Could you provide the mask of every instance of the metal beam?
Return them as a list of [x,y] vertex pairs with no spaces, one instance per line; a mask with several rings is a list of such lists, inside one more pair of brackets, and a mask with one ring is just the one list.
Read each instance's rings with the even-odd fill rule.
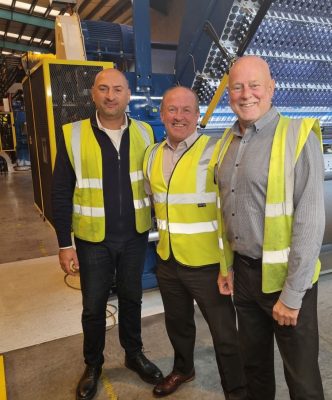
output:
[[152,86],[152,78],[151,80],[152,72],[151,49],[150,18],[149,0],[133,0],[133,21],[135,57],[136,88],[137,92],[148,90],[149,91]]
[[93,9],[84,19],[86,20],[90,20],[91,19],[107,4],[109,0],[101,0],[99,4],[95,7]]
[[112,22],[122,15],[123,13],[132,7],[132,3],[131,0],[118,0],[118,2],[104,15],[100,18],[100,19],[104,21],[108,21]]
[[88,5],[90,1],[91,0],[84,0],[81,2],[82,3],[78,5],[78,9],[77,12],[79,13],[80,17],[82,13]]
[[0,48],[5,48],[13,50],[21,51],[22,52],[26,52],[30,51],[44,53],[48,53],[50,50],[46,48],[33,46],[29,46],[16,43],[2,40],[0,40]]
[[55,21],[49,20],[43,18],[37,17],[22,13],[14,12],[6,10],[0,9],[0,19],[12,20],[13,21],[20,22],[20,23],[32,25],[49,29],[54,29],[55,27]]
[[11,21],[7,20],[5,24],[5,28],[4,31],[5,33],[3,39],[6,40],[10,24]]
[[29,10],[29,14],[33,14],[32,13],[34,9],[37,4],[37,0],[33,0],[31,3],[30,9]]
[[21,37],[23,34],[25,30],[26,26],[25,24],[22,24],[21,28],[18,34],[18,38],[16,39],[16,43],[19,43],[21,39]]
[[33,31],[30,36],[30,41],[29,39],[28,46],[29,46],[33,45],[34,41],[34,38],[36,38],[38,33],[40,29],[39,27],[35,27]]
[[169,5],[169,1],[167,0],[150,0],[150,7],[156,10],[165,15],[168,15]]

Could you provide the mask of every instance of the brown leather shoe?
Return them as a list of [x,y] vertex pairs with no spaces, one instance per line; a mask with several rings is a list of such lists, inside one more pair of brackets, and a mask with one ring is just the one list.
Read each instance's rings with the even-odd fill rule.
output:
[[153,393],[155,397],[163,397],[168,395],[176,391],[181,384],[184,383],[194,380],[195,376],[195,370],[193,369],[191,373],[187,375],[185,375],[177,374],[173,372],[164,378],[161,383],[157,384],[153,389]]

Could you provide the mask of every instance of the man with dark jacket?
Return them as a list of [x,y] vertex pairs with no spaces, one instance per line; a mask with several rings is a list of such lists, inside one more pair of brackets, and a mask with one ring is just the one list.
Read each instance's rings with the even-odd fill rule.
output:
[[[89,119],[63,125],[63,138],[59,143],[53,178],[52,201],[54,223],[60,248],[59,259],[61,267],[65,273],[73,275],[79,271],[83,301],[82,323],[84,336],[83,350],[86,369],[78,385],[76,395],[76,400],[88,400],[94,397],[104,361],[103,352],[105,343],[106,311],[107,301],[112,283],[115,275],[117,288],[119,311],[119,336],[120,342],[125,351],[125,365],[139,374],[144,381],[155,384],[162,379],[161,371],[142,354],[141,323],[142,275],[147,244],[148,232],[151,222],[149,200],[144,191],[142,168],[143,157],[146,147],[153,142],[153,132],[149,125],[127,117],[125,110],[130,100],[130,90],[125,76],[116,69],[106,69],[97,74],[92,90],[92,97],[96,107],[96,114]],[[76,250],[72,245],[71,230],[73,230]]]

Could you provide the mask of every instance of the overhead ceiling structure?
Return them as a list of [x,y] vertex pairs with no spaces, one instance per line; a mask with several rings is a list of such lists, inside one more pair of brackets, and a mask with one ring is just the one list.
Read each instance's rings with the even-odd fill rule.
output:
[[[70,12],[71,6],[70,1],[67,5],[65,1],[59,2],[53,1],[51,6],[49,0],[33,0],[29,2],[26,0],[21,1],[13,0],[0,0],[0,50],[6,54],[21,54],[27,51],[54,52],[54,22],[57,15]],[[131,0],[82,0],[77,2],[74,8],[82,20],[102,20],[130,24],[132,23]]]
[[[58,1],[56,0],[0,0],[0,99],[5,96],[7,90],[16,76],[21,74],[16,70],[20,64],[22,55],[28,52],[55,53],[55,33],[54,29],[56,16],[72,12],[70,3],[75,3],[75,1],[71,0],[66,4],[65,0]],[[114,22],[128,25],[132,25],[132,4],[131,0],[77,0],[74,9],[78,14],[81,20],[89,20]],[[166,13],[168,0],[150,0],[151,6],[162,13]]]
[[[8,89],[12,83],[20,79],[24,71],[20,72],[21,57],[27,52],[55,53],[55,37],[54,28],[56,16],[72,12],[69,3],[43,0],[22,1],[12,0],[0,0],[0,61],[1,65],[0,74],[0,98],[4,97]],[[96,20],[102,20],[130,24],[132,23],[131,0],[78,0],[74,10],[78,12],[81,19]]]

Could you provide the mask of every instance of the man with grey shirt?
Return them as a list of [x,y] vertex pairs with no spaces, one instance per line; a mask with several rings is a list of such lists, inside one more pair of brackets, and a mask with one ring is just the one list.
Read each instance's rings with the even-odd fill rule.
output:
[[234,302],[237,310],[240,342],[245,364],[249,400],[271,400],[275,398],[274,353],[274,335],[284,363],[284,371],[291,399],[322,400],[324,396],[318,363],[317,283],[320,267],[319,256],[325,225],[323,180],[324,172],[321,144],[321,134],[318,121],[311,119],[293,120],[281,116],[271,104],[275,85],[266,62],[257,56],[246,56],[237,60],[230,70],[228,88],[231,108],[238,116],[237,122],[223,134],[218,164],[218,181],[220,196],[219,244],[223,270],[218,279],[220,293],[227,295],[234,294]]

